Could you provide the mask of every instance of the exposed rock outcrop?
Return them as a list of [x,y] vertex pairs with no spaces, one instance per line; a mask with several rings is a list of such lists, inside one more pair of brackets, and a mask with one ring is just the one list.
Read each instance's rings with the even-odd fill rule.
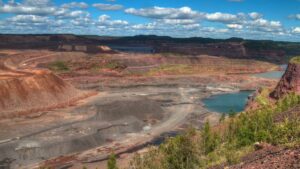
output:
[[285,95],[289,93],[293,93],[300,94],[300,66],[299,57],[295,57],[289,62],[288,67],[286,71],[282,77],[274,91],[270,94],[271,97],[277,99],[281,98]]

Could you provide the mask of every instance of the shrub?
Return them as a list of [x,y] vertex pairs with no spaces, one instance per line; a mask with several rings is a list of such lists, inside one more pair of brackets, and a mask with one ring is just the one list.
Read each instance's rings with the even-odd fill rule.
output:
[[185,169],[189,168],[190,169],[197,168],[197,167],[199,163],[199,149],[197,146],[196,142],[194,142],[193,137],[196,136],[192,133],[186,133],[185,135],[179,136],[172,138],[169,139],[166,144],[164,144],[159,148],[163,153],[165,157],[164,160],[164,167],[170,169]]
[[140,154],[135,154],[133,158],[130,162],[130,169],[165,169],[165,165],[163,164],[165,156],[164,156],[162,151],[161,151],[156,147],[150,147],[148,152],[142,155]]
[[269,105],[270,105],[269,98],[269,93],[270,93],[269,89],[265,88],[263,89],[262,90],[255,98],[255,101],[262,107]]
[[300,63],[300,56],[296,56],[298,57],[293,57],[290,62],[295,63]]
[[229,150],[225,152],[226,162],[230,165],[237,164],[240,160],[238,153],[237,154],[235,150]]
[[235,111],[231,109],[228,114],[230,118],[236,117],[234,116],[238,113],[236,112]]
[[190,130],[185,134],[168,139],[165,143],[161,144],[158,148],[151,148],[146,154],[140,155],[135,155],[134,159],[131,161],[130,166],[131,169],[189,169],[198,168],[200,161],[199,162],[200,153],[199,149],[197,142],[197,135],[194,131]]
[[51,63],[50,63],[48,67],[49,67],[50,70],[57,71],[68,71],[69,69],[69,68],[65,62],[63,61],[56,61]]
[[272,137],[273,135],[271,142],[274,144],[284,144],[292,142],[295,142],[300,140],[300,123],[299,119],[296,118],[291,120],[286,119],[283,123],[280,124],[275,126],[272,132]]
[[110,169],[118,169],[116,161],[116,157],[114,153],[112,153],[109,157],[108,161],[107,162],[107,168]]
[[203,129],[202,128],[201,137],[202,145],[204,153],[207,154],[215,150],[215,149],[218,145],[219,141],[219,137],[216,133],[212,133],[211,128],[209,122],[206,122]]

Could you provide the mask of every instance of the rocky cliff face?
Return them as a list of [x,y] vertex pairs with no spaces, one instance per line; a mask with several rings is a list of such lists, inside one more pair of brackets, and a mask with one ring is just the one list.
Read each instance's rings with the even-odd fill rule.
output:
[[297,61],[299,57],[295,58],[293,58],[290,62],[287,69],[285,73],[279,82],[277,86],[273,92],[269,95],[273,98],[278,99],[284,96],[285,94],[295,92],[296,94],[300,94],[300,62]]

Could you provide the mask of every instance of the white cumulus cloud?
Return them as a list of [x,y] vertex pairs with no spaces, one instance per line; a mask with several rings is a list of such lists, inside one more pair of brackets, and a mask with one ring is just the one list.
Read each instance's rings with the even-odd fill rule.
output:
[[299,33],[300,35],[300,27],[297,27],[292,30],[293,33],[297,33],[298,34]]
[[205,17],[208,21],[212,21],[223,22],[227,23],[228,22],[232,22],[237,20],[238,18],[238,16],[236,15],[226,13],[216,12],[217,13],[206,14]]
[[111,17],[107,15],[101,15],[100,17],[99,15],[98,22],[98,26],[108,26],[106,27],[121,26],[127,25],[129,24],[128,21],[120,20],[111,20]]
[[198,12],[194,11],[189,7],[173,8],[168,8],[160,7],[154,6],[156,7],[148,8],[140,8],[142,9],[129,8],[125,10],[126,13],[135,15],[140,16],[157,19],[192,19],[199,18],[200,16],[200,14]]
[[89,17],[90,16],[89,12],[80,10],[71,11],[67,10],[60,10],[62,11],[58,11],[56,14],[57,18],[62,19],[67,19],[78,18],[82,18]]
[[84,2],[72,2],[70,3],[66,3],[61,6],[64,8],[79,8],[84,9],[88,8],[88,4]]
[[24,0],[24,4],[23,2],[24,5],[33,6],[37,6],[41,7],[42,6],[43,7],[51,5],[52,1],[50,0]]
[[93,4],[93,8],[94,7],[100,10],[120,10],[124,7],[122,5],[114,4],[110,4],[96,3],[97,4]]
[[250,18],[253,19],[258,19],[262,18],[262,14],[256,12],[253,12],[249,13]]
[[227,24],[226,26],[231,29],[241,29],[244,27],[242,25],[236,24]]

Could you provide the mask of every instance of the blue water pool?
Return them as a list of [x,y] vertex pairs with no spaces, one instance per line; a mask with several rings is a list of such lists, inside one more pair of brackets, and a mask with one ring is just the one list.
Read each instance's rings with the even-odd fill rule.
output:
[[284,73],[283,71],[273,71],[269,72],[261,73],[257,74],[254,74],[254,76],[259,77],[271,79],[280,79]]
[[222,113],[228,113],[232,111],[236,112],[240,112],[244,110],[248,97],[249,96],[254,92],[252,91],[239,91],[241,92],[234,93],[230,93],[213,95],[210,97],[202,100],[202,101],[207,109],[210,111]]

